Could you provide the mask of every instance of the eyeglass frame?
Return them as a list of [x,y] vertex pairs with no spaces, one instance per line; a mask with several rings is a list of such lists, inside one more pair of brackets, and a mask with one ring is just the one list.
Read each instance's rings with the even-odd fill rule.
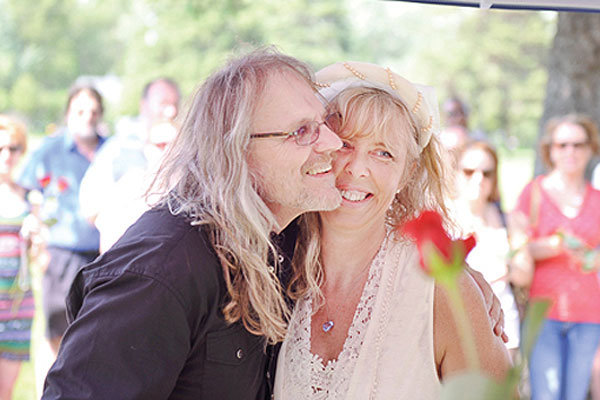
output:
[[[320,127],[324,124],[331,130],[336,133],[334,129],[327,124],[332,116],[338,116],[341,120],[341,113],[336,111],[328,114],[321,122],[315,121],[311,121],[304,124],[294,131],[285,132],[285,131],[262,133],[254,133],[250,135],[250,138],[259,138],[282,137],[288,138],[290,137],[294,137],[296,144],[300,146],[307,146],[311,145],[317,141],[320,135]],[[303,137],[309,136],[308,134],[302,135],[298,132],[304,128],[309,128],[310,126],[314,126],[314,131],[310,135],[310,141],[307,143],[300,143],[299,140]]]

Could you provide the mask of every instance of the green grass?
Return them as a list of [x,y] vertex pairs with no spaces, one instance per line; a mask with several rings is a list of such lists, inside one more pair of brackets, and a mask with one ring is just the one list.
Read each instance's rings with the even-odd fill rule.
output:
[[[32,352],[30,361],[23,363],[13,394],[13,400],[34,400],[39,398],[41,394],[36,393],[36,381],[34,369],[34,360],[37,354]],[[38,344],[44,340],[44,331],[42,313],[37,311],[41,309],[40,287],[41,285],[41,273],[35,268],[32,269],[32,286],[34,293],[36,308],[36,312],[33,323],[32,332],[32,349],[40,348]]]
[[30,362],[23,363],[21,371],[13,395],[13,400],[28,400],[37,399],[36,394],[33,363],[30,360]]

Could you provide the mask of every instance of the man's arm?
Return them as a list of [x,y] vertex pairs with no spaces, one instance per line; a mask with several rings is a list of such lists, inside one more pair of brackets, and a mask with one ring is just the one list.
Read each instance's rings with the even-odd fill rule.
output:
[[67,330],[60,347],[58,357],[47,376],[42,399],[167,399],[173,389],[188,354],[190,331],[184,310],[178,298],[163,284],[146,276],[127,272],[119,275],[95,278],[93,287],[83,288],[81,272],[71,290],[85,292],[74,320]]
[[508,337],[504,331],[504,314],[499,299],[495,295],[491,287],[480,272],[474,270],[468,266],[464,268],[474,281],[483,296],[485,307],[487,311],[494,334],[502,339],[505,343],[508,342]]

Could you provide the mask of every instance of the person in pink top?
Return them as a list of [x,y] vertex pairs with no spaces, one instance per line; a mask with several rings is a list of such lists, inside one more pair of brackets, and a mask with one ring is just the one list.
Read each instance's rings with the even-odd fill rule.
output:
[[543,161],[549,168],[549,172],[536,178],[525,187],[518,200],[513,216],[515,233],[528,235],[527,248],[535,263],[530,288],[530,298],[547,298],[553,302],[530,359],[530,374],[532,399],[585,399],[588,391],[593,359],[600,340],[600,287],[596,271],[600,268],[600,259],[596,250],[600,245],[600,191],[594,189],[584,178],[585,169],[592,156],[598,154],[600,149],[597,126],[586,116],[572,114],[550,120],[540,143],[540,150]]

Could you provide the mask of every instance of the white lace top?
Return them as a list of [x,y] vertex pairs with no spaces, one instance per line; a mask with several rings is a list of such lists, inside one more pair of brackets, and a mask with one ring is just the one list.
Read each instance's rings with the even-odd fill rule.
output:
[[[299,301],[294,309],[287,335],[279,355],[276,377],[275,398],[299,400],[310,399],[321,400],[382,398],[423,399],[435,398],[439,386],[433,352],[433,281],[425,277],[419,270],[413,245],[386,240],[372,262],[367,280],[342,349],[337,359],[324,364],[320,356],[311,353],[310,349],[312,302],[308,297]],[[412,385],[412,391],[403,388]],[[403,287],[410,289],[400,293]],[[423,382],[430,387],[422,388]],[[411,301],[404,301],[408,295]]]

